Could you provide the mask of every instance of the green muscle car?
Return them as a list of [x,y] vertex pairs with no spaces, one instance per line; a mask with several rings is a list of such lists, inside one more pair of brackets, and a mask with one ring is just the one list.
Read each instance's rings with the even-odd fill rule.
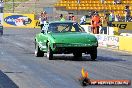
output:
[[53,58],[53,54],[70,54],[72,53],[76,58],[74,59],[79,59],[77,58],[82,57],[82,53],[89,54],[90,54],[92,60],[95,60],[97,57],[97,52],[98,42],[95,36],[91,34],[86,33],[84,29],[76,22],[68,21],[63,22],[61,21],[54,21],[44,24],[44,26],[42,32],[36,35],[35,38],[35,56],[38,57],[43,57],[45,52],[46,54],[47,52],[47,58],[50,60],[54,59]]

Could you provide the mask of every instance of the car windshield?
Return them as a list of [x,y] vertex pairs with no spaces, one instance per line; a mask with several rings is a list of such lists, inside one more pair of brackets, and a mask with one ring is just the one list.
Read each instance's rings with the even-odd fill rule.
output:
[[51,32],[55,33],[68,32],[85,32],[85,30],[77,23],[50,23],[49,26],[48,31]]

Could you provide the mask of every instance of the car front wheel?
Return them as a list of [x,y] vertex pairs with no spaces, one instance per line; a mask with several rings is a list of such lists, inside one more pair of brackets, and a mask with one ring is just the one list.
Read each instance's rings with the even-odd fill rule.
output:
[[52,50],[48,44],[48,46],[47,49],[48,47],[47,53],[47,57],[49,60],[53,60],[53,54]]
[[43,57],[44,56],[44,52],[40,50],[39,46],[37,46],[39,45],[35,43],[35,56],[38,57]]
[[96,48],[92,50],[90,54],[92,60],[95,60],[97,57],[97,48]]

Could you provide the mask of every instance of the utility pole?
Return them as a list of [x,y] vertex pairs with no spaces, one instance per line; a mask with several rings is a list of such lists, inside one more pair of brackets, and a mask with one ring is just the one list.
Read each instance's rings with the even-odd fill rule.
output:
[[14,14],[14,0],[12,0],[12,11]]

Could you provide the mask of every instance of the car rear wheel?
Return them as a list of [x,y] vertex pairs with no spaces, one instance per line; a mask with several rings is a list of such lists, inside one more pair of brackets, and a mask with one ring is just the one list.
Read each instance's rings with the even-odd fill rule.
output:
[[48,48],[47,53],[47,57],[49,60],[53,60],[53,54],[52,50],[49,45],[48,43],[48,47],[46,48]]
[[43,57],[44,56],[44,52],[40,50],[39,46],[37,46],[39,45],[35,43],[35,56],[38,57]]
[[94,49],[93,48],[90,54],[92,60],[95,60],[97,57],[97,48]]

